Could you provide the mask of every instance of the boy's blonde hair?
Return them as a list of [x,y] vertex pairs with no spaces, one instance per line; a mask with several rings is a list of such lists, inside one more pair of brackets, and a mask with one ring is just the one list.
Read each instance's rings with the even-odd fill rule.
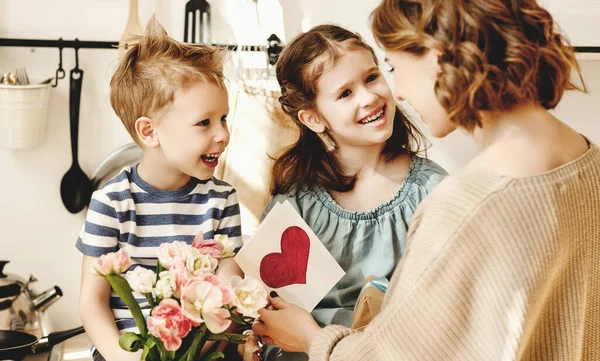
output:
[[176,92],[198,82],[209,82],[220,87],[225,87],[223,73],[224,51],[211,46],[200,44],[188,44],[179,42],[169,37],[165,30],[153,16],[148,23],[144,34],[136,39],[121,61],[110,82],[110,101],[115,112],[121,120],[134,141],[138,142],[135,127],[136,120],[143,116],[151,117],[159,115],[168,106],[173,102]]

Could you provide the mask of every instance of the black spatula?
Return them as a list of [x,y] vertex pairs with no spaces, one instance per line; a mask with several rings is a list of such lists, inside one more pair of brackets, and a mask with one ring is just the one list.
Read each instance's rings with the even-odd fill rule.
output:
[[[195,43],[202,43],[203,41],[210,42],[210,6],[206,0],[191,0],[187,2],[185,9],[185,19],[184,42]],[[208,31],[208,35],[205,40],[203,32],[205,27]]]

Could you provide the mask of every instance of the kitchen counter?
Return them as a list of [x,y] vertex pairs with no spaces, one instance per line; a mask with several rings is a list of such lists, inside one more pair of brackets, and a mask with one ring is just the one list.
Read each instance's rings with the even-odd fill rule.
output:
[[85,333],[69,339],[58,345],[54,348],[60,348],[60,353],[58,359],[51,359],[48,361],[91,361],[92,359],[90,351],[91,346],[91,342]]
[[28,356],[22,361],[91,361],[92,359],[90,354],[91,342],[85,333],[71,338],[53,347],[51,351]]
[[49,360],[57,361],[58,359],[57,355],[54,349],[50,352],[46,352],[34,354],[27,356],[22,360],[24,361],[51,361]]

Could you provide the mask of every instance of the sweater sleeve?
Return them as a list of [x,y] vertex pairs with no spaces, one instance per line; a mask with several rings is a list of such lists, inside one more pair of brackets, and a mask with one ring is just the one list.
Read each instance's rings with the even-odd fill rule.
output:
[[[473,302],[482,302],[474,294],[478,285],[473,282],[476,269],[468,264],[469,258],[447,257],[448,247],[443,247],[420,275],[413,275],[409,268],[419,254],[414,251],[415,257],[409,254],[399,265],[393,280],[394,287],[389,289],[385,305],[380,314],[361,332],[356,331],[337,326],[330,326],[323,329],[315,336],[310,349],[310,360],[319,361],[339,361],[346,360],[365,361],[369,360],[388,361],[429,361],[445,359],[472,359],[495,359],[486,350],[487,346],[484,341],[491,330],[478,330],[472,323],[471,317],[487,317],[484,313],[467,314]],[[487,316],[492,320],[496,317],[492,308]],[[465,356],[466,358],[447,357],[452,354]],[[423,259],[417,262],[422,265]],[[403,274],[402,269],[409,272]]]
[[374,343],[365,343],[366,339],[361,332],[337,325],[331,325],[320,330],[311,344],[309,354],[311,360],[328,360],[335,361],[358,360],[381,360],[377,347]]

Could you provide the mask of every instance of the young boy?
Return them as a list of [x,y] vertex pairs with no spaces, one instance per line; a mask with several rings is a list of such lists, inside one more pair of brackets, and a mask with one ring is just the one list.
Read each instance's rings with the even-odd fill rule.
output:
[[[229,137],[226,120],[229,111],[227,90],[224,85],[222,52],[210,46],[179,43],[170,38],[156,20],[151,19],[145,33],[123,58],[110,83],[110,96],[112,106],[131,136],[144,152],[143,160],[136,166],[124,168],[119,175],[93,194],[85,225],[77,241],[77,248],[84,254],[83,258],[80,300],[80,315],[87,333],[95,347],[94,358],[111,361],[140,360],[141,352],[131,354],[118,347],[119,331],[136,326],[127,308],[111,291],[108,282],[90,272],[94,258],[125,247],[135,265],[156,266],[158,245],[165,242],[184,241],[190,243],[200,231],[207,240],[217,234],[226,234],[241,248],[240,211],[235,189],[228,184],[212,177],[218,160],[228,143]],[[228,280],[231,274],[243,274],[231,257],[221,262],[218,276]],[[149,310],[148,303],[141,303],[147,317]]]

